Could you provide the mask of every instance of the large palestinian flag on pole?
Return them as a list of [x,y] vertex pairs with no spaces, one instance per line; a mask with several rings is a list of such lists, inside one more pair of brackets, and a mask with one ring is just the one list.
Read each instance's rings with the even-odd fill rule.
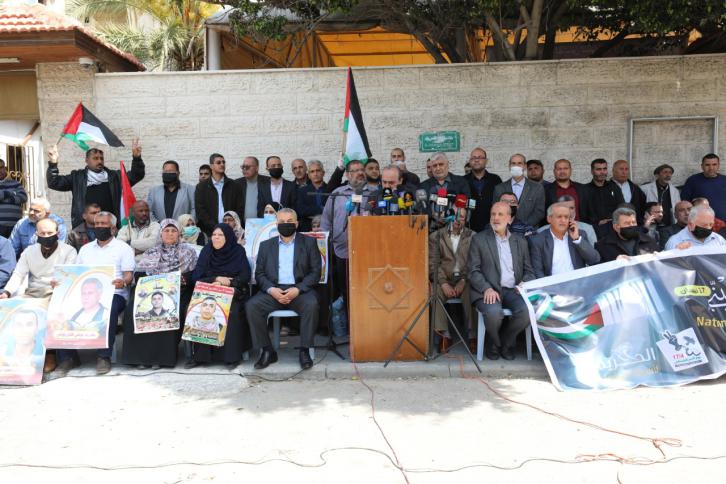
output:
[[351,68],[349,66],[347,74],[347,82],[344,127],[343,128],[345,138],[343,159],[345,164],[352,160],[359,160],[365,163],[372,156],[364,126],[361,109],[358,100]]
[[127,176],[123,162],[121,160],[120,165],[120,170],[122,194],[120,202],[119,212],[120,216],[120,225],[124,226],[132,221],[131,210],[132,207],[136,201],[136,198],[134,194],[130,183]]
[[119,147],[124,146],[117,136],[80,102],[65,127],[61,136],[69,139],[77,144],[84,151],[90,149],[86,141],[92,141],[114,147]]

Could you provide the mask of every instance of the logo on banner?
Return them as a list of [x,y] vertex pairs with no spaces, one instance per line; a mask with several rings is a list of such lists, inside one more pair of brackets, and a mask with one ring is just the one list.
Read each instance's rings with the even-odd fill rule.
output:
[[673,371],[680,371],[704,364],[709,362],[708,361],[692,327],[674,334],[667,331],[663,332],[664,339],[660,340],[656,343],[671,367]]

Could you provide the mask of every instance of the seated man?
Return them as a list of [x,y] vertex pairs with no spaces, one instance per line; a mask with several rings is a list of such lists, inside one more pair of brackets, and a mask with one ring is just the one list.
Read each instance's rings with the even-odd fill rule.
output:
[[536,229],[531,225],[518,219],[517,214],[519,203],[516,195],[512,192],[503,192],[500,196],[498,200],[509,204],[511,212],[512,220],[509,229],[511,232],[522,236],[527,237],[536,233]]
[[[714,232],[719,233],[726,228],[726,222],[718,217],[716,216],[714,219],[714,225],[712,229]],[[704,205],[712,208],[709,199],[702,197],[692,199],[692,205],[694,208],[701,205]]]
[[72,230],[68,235],[67,243],[78,251],[84,245],[95,240],[95,233],[93,223],[96,214],[102,210],[97,203],[92,202],[85,205],[83,215],[82,213],[83,222],[72,229]]
[[[509,232],[508,227],[512,220],[509,204],[505,202],[497,202],[491,207],[490,218],[490,227],[472,237],[469,255],[469,276],[472,304],[484,315],[486,331],[485,352],[488,359],[496,360],[500,356],[508,361],[515,358],[513,350],[517,335],[529,325],[529,315],[527,306],[516,288],[520,283],[535,279],[535,275],[530,263],[529,251],[526,240],[522,236]],[[507,323],[503,324],[503,308],[509,309],[513,314]]]
[[692,208],[688,216],[688,221],[687,226],[670,238],[665,246],[665,250],[680,249],[685,249],[698,246],[726,246],[726,240],[718,234],[713,231],[715,216],[715,212],[709,207],[704,205],[700,205]]
[[664,249],[667,242],[671,237],[687,226],[689,213],[692,208],[691,202],[683,200],[676,203],[674,211],[675,223],[663,228],[659,232],[659,240],[660,248]]
[[0,291],[4,288],[8,282],[16,266],[17,257],[10,241],[4,237],[0,236]]
[[613,212],[612,219],[612,226],[605,235],[605,236],[599,239],[595,246],[601,257],[601,262],[606,262],[658,251],[658,246],[656,241],[643,232],[637,224],[636,211],[630,208],[622,207],[617,209]]
[[308,369],[314,366],[308,349],[314,344],[314,337],[318,323],[318,300],[314,289],[320,278],[321,268],[320,252],[314,239],[296,233],[298,224],[297,215],[293,209],[283,208],[277,214],[277,225],[279,236],[261,243],[256,259],[255,278],[260,290],[245,304],[245,309],[254,347],[262,349],[262,354],[253,367],[262,369],[277,361],[277,354],[271,344],[268,332],[267,318],[270,313],[277,310],[293,310],[300,316],[300,344],[299,361],[302,369]]
[[[115,267],[115,275],[112,283],[115,289],[110,310],[108,338],[108,348],[97,350],[97,361],[96,372],[100,375],[108,373],[112,367],[110,359],[115,341],[118,318],[125,308],[128,296],[128,287],[132,284],[135,265],[133,251],[130,247],[113,236],[112,229],[116,227],[117,221],[114,214],[102,211],[97,214],[94,220],[97,239],[83,246],[79,252],[76,263],[80,265],[111,265]],[[58,350],[58,356],[59,364],[56,373],[60,376],[65,376],[73,367],[78,365],[78,359],[77,352],[73,350]],[[93,288],[89,288],[90,294]],[[89,297],[89,301],[94,298]]]
[[[570,211],[570,218],[574,220],[580,232],[586,234],[589,242],[594,245],[597,241],[597,236],[593,227],[589,224],[576,219],[576,202],[574,197],[570,195],[564,195],[559,197],[556,202],[568,207]],[[540,227],[537,231],[538,233],[545,232],[550,229],[549,224]]]
[[[432,283],[438,282],[437,293],[443,302],[453,298],[461,298],[463,308],[464,318],[461,330],[464,336],[469,329],[471,320],[471,308],[467,270],[469,248],[474,232],[465,226],[467,214],[467,209],[460,209],[454,222],[429,235],[429,277]],[[446,348],[450,339],[447,317],[438,303],[435,307],[434,320],[434,329],[443,335],[442,350]],[[434,272],[438,266],[438,281]]]
[[571,217],[571,212],[569,207],[563,203],[556,203],[547,208],[547,218],[549,230],[538,234],[528,239],[530,249],[531,261],[535,275],[538,278],[571,271],[596,264],[600,261],[600,255],[595,249],[585,233],[581,234],[577,224]]
[[29,246],[35,243],[37,235],[36,224],[40,219],[47,218],[52,218],[59,226],[58,237],[60,241],[65,242],[67,238],[67,231],[63,219],[55,215],[50,213],[51,209],[50,202],[42,198],[38,198],[30,202],[28,216],[19,220],[13,229],[10,238],[17,257]]
[[660,229],[666,228],[663,224],[664,210],[662,204],[657,202],[646,202],[644,206],[643,227],[650,237],[654,239],[660,246]]
[[160,223],[150,220],[150,212],[148,202],[139,199],[132,207],[132,211],[133,221],[120,228],[118,235],[118,239],[125,242],[133,248],[136,262],[138,262],[145,251],[156,245],[160,231]]

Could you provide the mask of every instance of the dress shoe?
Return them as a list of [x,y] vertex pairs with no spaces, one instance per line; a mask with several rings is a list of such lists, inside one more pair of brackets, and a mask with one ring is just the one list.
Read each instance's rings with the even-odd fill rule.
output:
[[278,361],[278,357],[277,353],[273,350],[263,350],[262,354],[254,366],[255,369],[263,369],[269,366],[269,365]]
[[493,360],[498,360],[500,356],[500,352],[498,348],[494,346],[490,346],[492,347],[485,347],[485,354],[488,359]]
[[67,376],[68,372],[75,367],[79,366],[73,358],[69,358],[60,362],[53,374],[58,377],[63,377]]
[[510,347],[503,347],[501,350],[501,357],[506,360],[510,361],[515,359],[515,355],[513,349]]
[[46,353],[46,354],[43,371],[44,373],[48,373],[53,372],[56,368],[57,366],[56,357],[55,353]]
[[190,369],[194,368],[199,365],[198,364],[195,360],[191,359],[190,359],[186,361],[184,365],[184,369]]
[[301,369],[306,370],[312,368],[313,364],[313,361],[310,356],[309,351],[310,350],[304,349],[299,351],[299,360]]
[[239,365],[239,362],[235,362],[231,363],[226,363],[225,365],[227,369],[227,370],[232,371]]
[[111,369],[111,362],[109,358],[99,357],[97,359],[96,371],[97,375],[103,375],[108,373]]

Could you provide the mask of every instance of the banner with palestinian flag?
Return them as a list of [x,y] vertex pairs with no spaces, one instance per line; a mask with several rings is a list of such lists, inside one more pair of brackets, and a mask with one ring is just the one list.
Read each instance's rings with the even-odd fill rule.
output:
[[345,165],[352,160],[357,160],[361,161],[365,164],[372,155],[370,150],[355,86],[351,68],[349,66],[347,74],[347,80],[344,124],[343,128],[345,140],[343,158]]
[[619,260],[528,282],[523,285],[522,292],[529,309],[535,340],[553,383],[559,390],[578,389],[610,390],[646,386],[676,386],[702,379],[712,379],[726,374],[726,247],[700,247],[638,256],[625,261]]
[[120,164],[121,190],[122,189],[119,214],[120,214],[120,225],[124,226],[134,220],[131,214],[131,209],[136,201],[136,199],[127,175],[123,161],[121,161]]
[[64,137],[72,141],[85,151],[89,149],[87,142],[92,141],[114,147],[120,147],[124,145],[114,133],[81,103],[79,103],[65,127],[61,135],[62,139]]

